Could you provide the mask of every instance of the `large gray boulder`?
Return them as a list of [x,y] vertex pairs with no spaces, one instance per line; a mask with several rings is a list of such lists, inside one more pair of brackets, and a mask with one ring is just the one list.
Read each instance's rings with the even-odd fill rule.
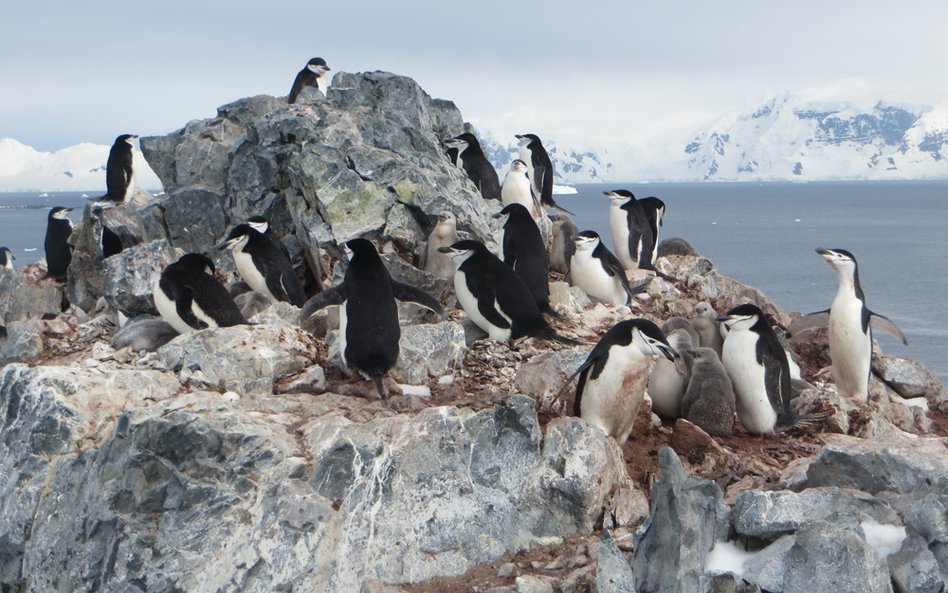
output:
[[457,215],[459,228],[485,240],[490,236],[490,210],[464,172],[449,163],[441,141],[464,130],[461,114],[451,102],[432,99],[410,78],[379,72],[353,74],[341,72],[335,75],[327,99],[288,105],[283,98],[260,96],[243,99],[219,108],[216,118],[194,122],[166,136],[141,138],[142,152],[169,193],[163,205],[172,246],[207,252],[229,227],[255,214],[264,214],[281,237],[295,235],[312,269],[317,246],[338,256],[337,243],[364,235],[394,241],[411,253],[434,225],[439,211],[451,210]]
[[726,540],[729,528],[729,512],[723,501],[723,494],[713,481],[688,476],[676,454],[671,448],[663,447],[659,452],[659,479],[653,487],[651,513],[637,542],[633,564],[637,591],[642,592],[669,593],[681,591],[704,591],[709,583],[709,576],[704,573],[705,561],[716,540]]
[[821,523],[802,529],[796,533],[793,544],[786,553],[786,569],[782,593],[812,593],[816,591],[833,591],[837,593],[892,593],[892,585],[885,561],[865,540],[861,535],[855,531],[829,523]]
[[21,271],[4,268],[0,268],[0,325],[8,324],[17,321],[40,318],[46,314],[56,315],[62,311],[63,289],[61,285],[52,279],[36,279]]
[[130,317],[142,314],[158,314],[153,298],[154,287],[158,282],[165,267],[179,258],[183,253],[179,250],[172,248],[167,241],[160,239],[124,250],[120,253],[104,260],[103,265],[104,284],[102,293],[110,307],[119,311]]
[[913,360],[877,353],[872,359],[872,368],[887,385],[904,398],[925,397],[933,404],[940,403],[945,388],[935,375],[922,363]]
[[154,370],[8,366],[0,372],[0,581],[3,590],[44,591],[314,591],[359,592],[367,579],[400,583],[462,573],[476,565],[577,533],[591,533],[615,494],[629,481],[617,444],[576,418],[555,419],[541,434],[532,398],[515,395],[507,404],[477,413],[452,407],[429,408],[414,416],[385,413],[359,422],[345,417],[358,401],[321,403],[328,396],[284,395],[226,400],[219,392],[185,391],[175,376]]

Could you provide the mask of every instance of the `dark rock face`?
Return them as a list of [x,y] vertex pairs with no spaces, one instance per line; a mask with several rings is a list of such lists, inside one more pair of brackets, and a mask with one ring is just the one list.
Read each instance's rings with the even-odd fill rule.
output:
[[673,450],[667,447],[659,450],[660,476],[654,487],[650,516],[636,545],[633,566],[636,582],[636,590],[642,592],[670,593],[680,591],[703,591],[709,585],[709,576],[703,572],[706,559],[715,541],[726,539],[729,528],[729,512],[723,501],[723,495],[715,482],[687,476],[679,459]]

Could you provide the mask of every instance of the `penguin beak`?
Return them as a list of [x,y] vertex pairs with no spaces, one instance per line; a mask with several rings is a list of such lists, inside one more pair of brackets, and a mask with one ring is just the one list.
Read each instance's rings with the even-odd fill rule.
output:
[[830,256],[831,256],[833,252],[828,249],[824,248],[817,248],[815,251],[820,255],[825,257]]
[[669,346],[662,344],[658,344],[657,346],[659,350],[669,361],[674,362],[676,358],[679,358],[680,356],[676,351]]
[[443,247],[439,248],[436,250],[440,253],[447,254],[451,254],[453,250],[448,246]]
[[215,246],[218,250],[226,250],[230,248],[237,241],[234,239],[228,239],[230,240],[225,240],[219,244]]

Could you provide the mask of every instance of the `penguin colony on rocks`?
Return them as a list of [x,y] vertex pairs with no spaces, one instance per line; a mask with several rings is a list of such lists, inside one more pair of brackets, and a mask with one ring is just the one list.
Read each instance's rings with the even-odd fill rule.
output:
[[[512,342],[531,337],[580,346],[550,323],[563,317],[550,306],[549,272],[560,274],[592,299],[627,310],[629,315],[605,332],[556,395],[558,399],[576,379],[572,413],[622,443],[631,437],[641,403],[648,397],[652,409],[664,422],[685,418],[715,437],[731,435],[737,418],[745,431],[763,436],[817,417],[796,417],[791,408],[793,363],[764,312],[752,303],[735,306],[720,316],[708,302],[697,304],[692,319],[671,318],[661,327],[646,318],[633,316],[637,296],[656,275],[675,281],[656,270],[659,236],[667,206],[658,197],[637,198],[625,188],[607,191],[612,250],[594,230],[580,230],[553,197],[554,166],[538,135],[516,134],[520,150],[501,183],[474,133],[466,132],[444,140],[446,158],[465,173],[485,200],[497,202],[501,249],[495,254],[485,244],[459,232],[457,216],[449,210],[438,214],[417,266],[427,273],[452,282],[458,306],[489,340]],[[153,289],[153,301],[162,319],[135,319],[124,325],[114,339],[116,347],[153,351],[178,335],[217,327],[252,326],[248,319],[279,300],[300,308],[302,322],[332,304],[339,307],[339,355],[345,369],[370,381],[382,400],[390,393],[383,380],[398,361],[401,330],[396,301],[411,301],[444,318],[444,305],[423,290],[393,279],[375,245],[365,237],[345,242],[348,258],[341,283],[323,290],[320,277],[315,278],[317,294],[309,299],[280,236],[263,216],[253,216],[230,230],[217,247],[231,252],[240,281],[225,286],[218,281],[213,261],[206,254],[188,253],[164,269]],[[874,326],[908,342],[892,321],[867,309],[854,255],[844,249],[821,249],[817,251],[836,272],[839,288],[830,308],[795,320],[786,335],[828,327],[833,379],[840,394],[853,399],[867,400]],[[106,194],[94,199],[92,207],[101,230],[99,243],[103,259],[122,252],[122,238],[106,225],[103,209],[123,205],[135,188],[134,135],[122,134],[114,142],[107,161]],[[49,212],[45,246],[48,278],[64,282],[72,255],[70,209],[56,207]],[[329,66],[323,58],[312,58],[297,75],[286,101],[292,105],[308,86],[327,95]],[[13,252],[0,246],[0,268],[13,270]],[[537,222],[550,217],[553,234],[545,241]]]

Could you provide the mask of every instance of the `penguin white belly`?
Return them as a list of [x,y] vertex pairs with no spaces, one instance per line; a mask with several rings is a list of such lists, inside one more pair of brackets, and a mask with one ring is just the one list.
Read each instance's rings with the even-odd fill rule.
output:
[[[506,341],[510,339],[511,331],[509,328],[501,328],[496,326],[486,319],[479,311],[477,298],[471,293],[467,286],[466,279],[466,274],[460,270],[455,273],[454,280],[456,295],[460,304],[469,317],[474,323],[488,334],[490,338],[499,341]],[[502,314],[508,320],[507,316]]]
[[161,317],[166,321],[180,334],[185,334],[196,330],[184,322],[178,314],[175,302],[168,298],[156,281],[153,290],[153,300],[158,311]]
[[681,416],[681,402],[687,386],[685,377],[679,373],[674,362],[669,361],[662,356],[656,363],[649,376],[647,392],[652,401],[652,408],[654,412],[664,419],[674,419]]
[[577,251],[572,257],[570,263],[570,271],[573,284],[578,287],[589,296],[612,304],[616,306],[621,306],[626,304],[628,297],[620,282],[616,277],[608,275],[598,260],[586,252]]
[[198,320],[202,321],[207,324],[209,328],[218,328],[218,323],[211,316],[207,315],[199,305],[196,300],[192,300],[192,304],[191,308],[192,312]]
[[629,230],[627,225],[626,214],[621,208],[613,203],[610,209],[610,224],[614,247],[616,256],[625,269],[637,269],[637,262],[633,261],[629,249]]
[[754,434],[772,433],[777,420],[777,415],[770,402],[766,390],[764,366],[757,363],[756,356],[757,333],[749,331],[730,331],[723,344],[722,361],[732,382],[736,398],[736,406],[738,417],[746,430]]
[[317,87],[322,93],[325,97],[327,95],[328,87],[328,81],[326,75],[322,75],[317,78]]
[[516,203],[522,205],[526,208],[534,215],[533,200],[530,188],[529,180],[524,176],[520,174],[508,174],[504,181],[501,191],[501,196],[502,202],[505,206]]
[[833,376],[839,393],[846,397],[859,399],[863,401],[867,400],[872,346],[870,329],[868,333],[863,333],[861,320],[862,314],[862,302],[853,296],[835,298],[831,308],[828,333]]
[[251,255],[242,251],[238,250],[233,252],[236,267],[242,279],[255,291],[267,296],[274,302],[278,301],[268,288],[264,277],[254,264]]
[[649,373],[649,363],[637,352],[629,352],[634,346],[614,346],[610,349],[606,366],[596,379],[587,381],[584,388],[580,409],[581,417],[586,421],[616,439],[620,446],[624,444],[631,432],[640,406],[643,400]]
[[339,339],[340,357],[344,367],[348,368],[348,363],[346,358],[347,336],[347,301],[345,301],[339,305]]

